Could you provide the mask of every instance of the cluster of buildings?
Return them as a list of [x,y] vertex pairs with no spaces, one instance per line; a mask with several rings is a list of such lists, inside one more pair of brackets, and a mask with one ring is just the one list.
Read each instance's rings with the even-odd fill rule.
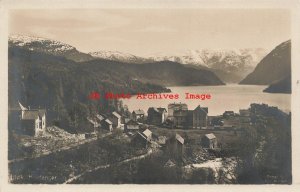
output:
[[123,125],[122,126],[121,119],[121,115],[116,112],[113,112],[109,114],[96,114],[87,118],[88,122],[90,123],[89,126],[90,126],[96,131],[101,128],[111,132],[114,129],[121,129]]
[[143,110],[134,110],[132,113],[132,119],[139,122],[146,122],[152,125],[160,125],[164,124],[169,126],[173,128],[202,128],[207,126],[208,108],[206,107],[197,106],[194,110],[189,110],[187,105],[183,103],[172,103],[168,105],[168,109],[160,107],[158,108],[154,107],[150,107],[147,111],[147,119]]
[[[143,110],[139,109],[133,111],[130,117],[124,117],[116,111],[108,114],[102,114],[100,113],[94,114],[86,118],[89,130],[94,130],[95,133],[97,130],[102,129],[106,130],[110,132],[115,129],[119,129],[123,130],[127,132],[139,130],[140,125],[146,123],[152,125],[163,125],[167,126],[171,128],[202,128],[207,126],[207,121],[208,107],[202,107],[198,106],[193,110],[189,110],[187,105],[183,103],[172,103],[168,105],[168,109],[160,107],[150,107],[147,111],[147,115]],[[19,104],[22,112],[21,119],[23,129],[25,129],[28,134],[32,136],[36,136],[41,135],[45,131],[46,125],[46,109],[32,109],[24,107],[20,102]]]
[[[101,129],[110,132],[117,129],[123,130],[129,137],[134,146],[139,146],[145,148],[150,147],[162,147],[169,154],[171,159],[181,161],[184,151],[185,139],[180,134],[176,133],[168,138],[165,136],[160,136],[153,134],[151,130],[149,130],[147,126],[143,126],[144,122],[154,125],[161,125],[167,122],[171,123],[175,127],[187,127],[200,128],[206,126],[208,109],[198,106],[193,110],[188,110],[187,104],[179,103],[173,103],[168,105],[168,111],[164,108],[160,108],[150,107],[148,110],[146,115],[143,110],[134,110],[130,118],[124,117],[116,111],[107,114],[97,113],[86,118],[88,125],[86,124],[95,131],[85,134],[86,138],[97,134],[95,133]],[[20,103],[19,103],[21,110],[21,121],[23,129],[31,136],[42,136],[46,129],[46,109],[30,109],[30,107],[25,107]],[[201,145],[206,148],[213,149],[218,147],[216,136],[212,133],[206,134],[201,138]]]
[[[135,146],[145,147],[146,148],[150,146],[158,146],[163,147],[162,149],[168,154],[170,158],[175,160],[178,161],[182,160],[185,148],[185,140],[180,134],[176,133],[175,133],[171,136],[167,138],[166,136],[158,136],[152,133],[149,129],[145,129],[144,131],[139,131],[133,136],[131,141],[134,145]],[[202,147],[208,149],[215,149],[219,147],[218,145],[217,138],[213,133],[208,133],[210,134],[204,134],[200,141]]]

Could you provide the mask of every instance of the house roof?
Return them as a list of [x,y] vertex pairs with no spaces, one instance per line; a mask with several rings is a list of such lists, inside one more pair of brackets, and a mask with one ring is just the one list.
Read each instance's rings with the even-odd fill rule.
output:
[[95,118],[87,117],[87,120],[94,125],[97,125],[98,123],[96,119]]
[[158,107],[160,108],[157,108],[158,111],[162,113],[168,111],[164,108]]
[[208,113],[208,108],[206,107],[202,107],[199,105],[193,110],[201,110],[206,113]]
[[112,112],[112,116],[113,115],[118,118],[121,118],[121,114],[120,116],[117,112]]
[[144,134],[147,138],[151,136],[152,132],[148,129],[147,129],[143,132],[143,136]]
[[217,137],[212,133],[208,134],[205,134],[205,138],[206,137],[209,139],[215,139]]
[[38,118],[39,117],[43,117],[41,116],[45,115],[45,110],[25,110],[23,115],[22,118],[24,120],[33,120]]
[[109,119],[106,119],[105,122],[109,124],[113,124],[112,123]]
[[138,132],[139,137],[140,136],[147,141],[149,141],[147,139],[142,133]]
[[150,110],[151,111],[156,111],[154,112],[162,114],[167,111],[166,110],[165,108],[161,108],[151,107],[148,109],[148,114]]
[[24,107],[18,100],[19,105],[22,111],[23,110],[28,110],[28,108]]
[[176,165],[173,161],[169,159],[165,164],[164,167],[172,167]]
[[178,108],[183,108],[187,109],[187,104],[183,103],[170,103],[168,106],[168,108],[175,108],[180,107]]
[[135,110],[132,112],[138,115],[144,115],[145,114],[143,110],[139,109],[140,110]]
[[97,114],[96,113],[96,117],[101,121],[105,119],[103,115]]
[[124,118],[124,122],[127,123],[132,119],[129,118]]
[[176,134],[175,137],[175,139],[181,143],[182,144],[184,144],[184,139],[178,134]]

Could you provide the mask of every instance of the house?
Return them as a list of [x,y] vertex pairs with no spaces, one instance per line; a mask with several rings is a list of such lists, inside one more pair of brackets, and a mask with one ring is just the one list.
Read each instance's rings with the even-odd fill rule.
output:
[[44,109],[32,109],[24,107],[19,101],[19,105],[21,109],[21,125],[23,133],[32,136],[38,136],[43,135],[46,130],[46,110]]
[[104,130],[105,129],[109,131],[112,131],[113,129],[112,125],[114,124],[108,119],[104,119],[106,120],[102,120],[101,122],[101,126]]
[[246,109],[241,109],[239,110],[240,116],[246,117],[250,117],[250,110]]
[[184,127],[188,125],[188,115],[189,111],[187,110],[180,109],[173,112],[173,125],[176,127]]
[[200,105],[199,105],[193,110],[192,115],[193,115],[192,122],[192,127],[194,128],[198,128],[207,127],[208,115],[207,117],[208,112],[208,108],[206,107],[200,107]]
[[145,114],[143,110],[139,109],[140,110],[134,110],[132,113],[132,118],[134,121],[143,120],[144,118],[144,116]]
[[234,111],[226,111],[223,113],[223,117],[226,118],[236,115],[234,113]]
[[152,139],[152,132],[148,129],[147,129],[141,133],[145,136],[145,139],[146,137],[148,141],[151,141]]
[[90,124],[92,125],[95,130],[101,126],[100,121],[99,122],[98,118],[94,117],[95,118],[91,117],[88,117],[87,119]]
[[187,104],[181,103],[172,103],[168,105],[168,119],[173,120],[173,117],[174,111],[181,110],[188,110],[188,108]]
[[139,125],[136,121],[132,120],[129,120],[125,125],[125,131],[138,131],[139,129]]
[[184,152],[184,140],[180,135],[176,133],[176,134],[167,140],[167,151],[172,158],[178,160],[182,160],[182,156]]
[[200,105],[199,105],[193,110],[188,110],[183,104],[184,108],[182,109],[183,108],[173,110],[172,118],[173,120],[173,126],[181,128],[189,128],[187,127],[196,128],[203,128],[207,127],[208,115],[208,108],[206,107],[200,107]]
[[135,147],[139,147],[146,148],[151,144],[151,142],[143,133],[137,132],[136,136],[135,134],[134,136],[131,141],[131,142]]
[[202,144],[204,148],[207,148],[212,149],[217,148],[217,140],[216,136],[212,133],[208,134],[205,134],[201,141]]
[[114,129],[122,127],[121,126],[121,114],[120,116],[117,112],[113,112],[109,117],[109,119],[112,123],[112,125]]
[[165,108],[160,108],[150,107],[147,112],[148,114],[148,123],[155,125],[160,125],[164,122],[165,122],[167,116],[167,112]]

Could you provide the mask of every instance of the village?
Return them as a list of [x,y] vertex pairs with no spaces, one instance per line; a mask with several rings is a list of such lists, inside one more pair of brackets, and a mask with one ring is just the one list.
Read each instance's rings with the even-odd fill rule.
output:
[[[160,107],[158,108],[150,107],[146,114],[142,109],[133,110],[130,116],[123,116],[115,111],[109,114],[97,113],[86,118],[88,124],[84,125],[86,132],[75,134],[80,138],[88,139],[91,138],[95,138],[101,134],[107,133],[111,133],[115,131],[120,131],[133,139],[131,141],[138,140],[146,146],[149,142],[153,141],[151,129],[156,128],[171,130],[202,130],[209,133],[203,135],[203,147],[212,149],[219,148],[220,145],[217,145],[218,138],[214,135],[213,131],[220,130],[232,131],[236,132],[251,126],[250,109],[241,109],[238,114],[231,111],[225,111],[221,116],[208,116],[208,107],[201,107],[199,104],[194,110],[189,110],[187,104],[183,103],[169,103],[168,109]],[[24,107],[20,102],[21,116],[20,118],[22,130],[24,134],[34,137],[41,137],[45,135],[47,131],[46,116],[47,116],[46,109],[32,109]],[[162,141],[161,136],[158,140]],[[181,136],[177,134],[177,137]],[[166,140],[170,138],[165,138]]]
[[[241,144],[241,140],[252,126],[257,123],[257,118],[253,118],[265,110],[278,111],[277,107],[271,107],[265,104],[251,104],[250,109],[241,109],[238,114],[233,111],[224,111],[224,113],[218,116],[208,116],[209,111],[207,107],[198,106],[190,111],[187,104],[183,103],[170,103],[167,108],[158,107],[160,108],[150,107],[146,113],[140,109],[133,110],[131,114],[126,116],[115,111],[106,114],[100,113],[96,113],[86,118],[86,132],[74,134],[67,133],[61,129],[52,125],[47,127],[47,114],[45,109],[31,109],[19,103],[21,110],[20,120],[23,132],[26,139],[19,141],[23,143],[23,148],[29,147],[34,148],[35,154],[26,153],[27,156],[9,160],[12,167],[16,166],[16,172],[23,177],[12,178],[13,182],[24,181],[24,170],[20,170],[15,164],[24,162],[31,163],[37,161],[41,158],[48,158],[49,155],[55,156],[60,153],[68,156],[68,154],[95,145],[99,148],[96,154],[89,155],[89,159],[81,160],[72,159],[74,160],[64,162],[65,165],[72,164],[77,161],[78,166],[87,168],[81,169],[73,167],[67,171],[65,176],[59,179],[59,182],[74,183],[85,183],[81,178],[89,177],[88,181],[91,181],[90,173],[96,172],[105,168],[109,168],[114,164],[120,166],[124,166],[132,161],[136,162],[140,159],[150,158],[153,153],[163,167],[163,169],[176,168],[184,169],[187,178],[191,178],[193,174],[190,170],[198,170],[199,168],[212,169],[214,181],[220,180],[221,175],[218,172],[222,169],[224,173],[221,180],[225,183],[235,183],[236,177],[234,170],[238,163],[235,156],[231,152],[233,148]],[[112,155],[114,160],[105,160],[106,165],[102,165],[101,161],[110,157]],[[113,147],[117,148],[115,153],[113,154],[110,142],[115,143]],[[95,165],[90,161],[97,161],[97,159],[101,159]],[[31,180],[32,175],[28,175],[26,180]],[[52,182],[48,177],[44,181]],[[104,151],[98,155],[99,149]],[[103,154],[112,153],[108,157]],[[95,183],[100,182],[97,179]],[[119,151],[123,148],[124,151]]]

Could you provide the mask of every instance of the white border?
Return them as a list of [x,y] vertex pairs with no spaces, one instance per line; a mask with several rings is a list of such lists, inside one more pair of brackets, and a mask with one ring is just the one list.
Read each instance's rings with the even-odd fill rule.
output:
[[[150,191],[161,191],[165,190],[180,191],[198,191],[202,190],[207,192],[214,191],[230,192],[235,191],[299,191],[300,175],[298,162],[300,162],[300,147],[299,143],[300,139],[300,124],[299,119],[300,99],[298,99],[300,82],[297,84],[298,79],[300,81],[300,11],[300,0],[256,0],[252,1],[240,0],[154,0],[63,0],[9,0],[0,0],[0,53],[1,63],[0,78],[1,88],[0,109],[1,137],[0,142],[1,156],[0,154],[1,162],[0,167],[1,172],[0,176],[1,180],[0,187],[0,192],[20,191],[24,192],[36,190],[43,191],[59,192],[72,191],[137,191],[141,192]],[[7,85],[8,81],[7,74],[8,70],[7,65],[7,52],[8,18],[7,14],[9,9],[30,9],[53,9],[100,8],[159,8],[165,8],[169,9],[178,8],[231,8],[244,9],[253,8],[262,9],[271,8],[269,9],[283,8],[290,9],[292,13],[292,86],[293,91],[292,96],[292,155],[293,185],[24,185],[8,184],[7,139],[7,112],[8,104]]]

